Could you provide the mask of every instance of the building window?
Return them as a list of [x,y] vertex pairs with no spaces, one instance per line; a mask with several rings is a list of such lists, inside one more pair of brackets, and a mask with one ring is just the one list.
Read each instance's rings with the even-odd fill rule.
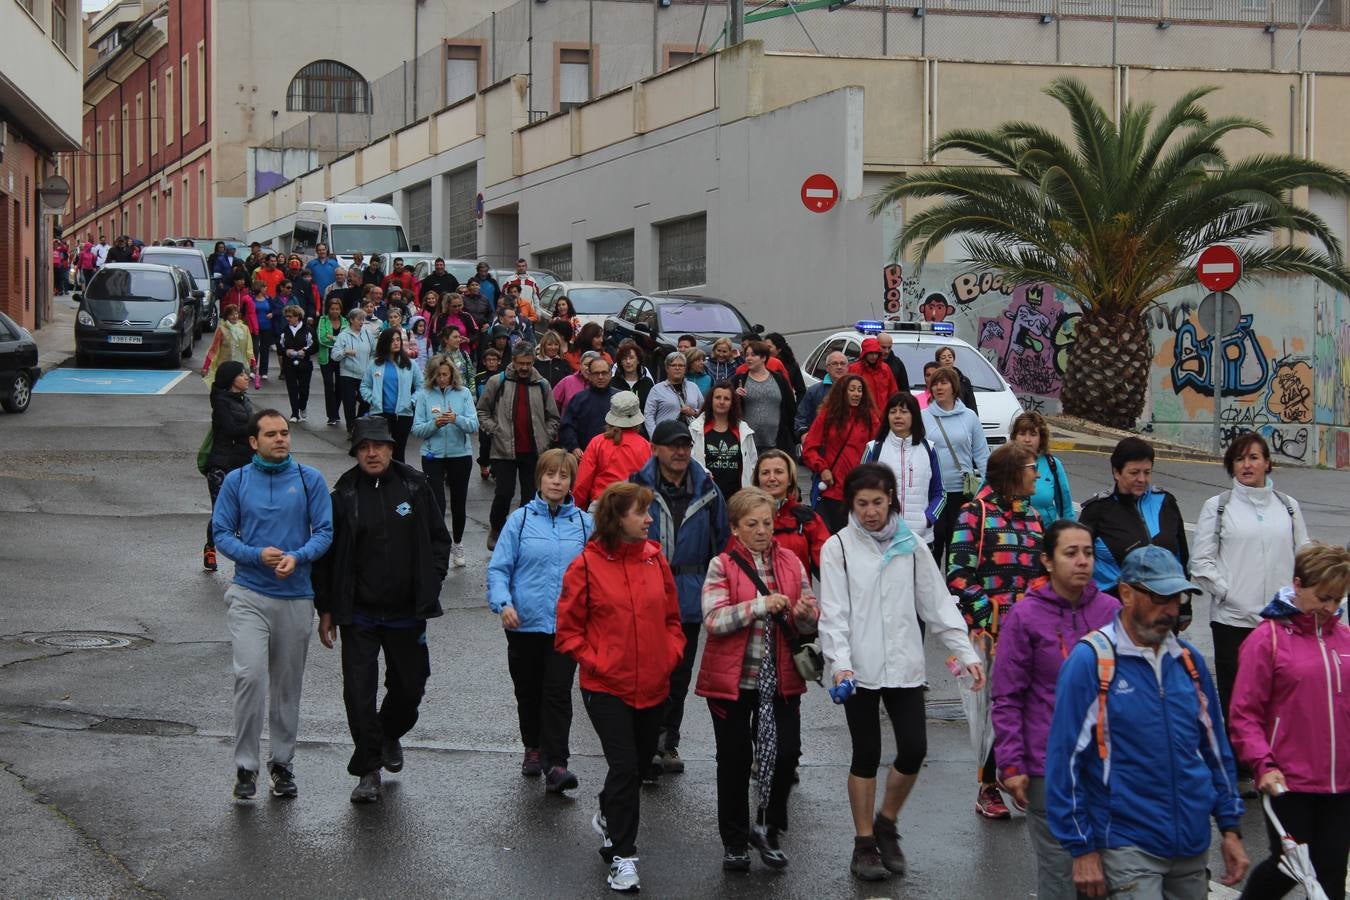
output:
[[157,80],[151,79],[149,86],[149,106],[150,116],[149,121],[150,151],[151,157],[158,153],[158,128],[159,116]]
[[120,148],[121,170],[124,176],[130,173],[130,119],[128,106],[124,104],[121,108],[121,144]]
[[138,235],[144,235],[145,221],[144,216],[143,201],[137,200],[136,207],[134,233]]
[[167,236],[173,233],[173,205],[172,188],[170,185],[164,192],[163,196],[164,214],[164,235]]
[[91,162],[90,143],[87,138],[84,142],[84,157],[82,161],[82,176],[81,180],[83,184],[85,201],[88,201],[91,197],[91,188],[92,184],[91,171]]
[[135,101],[135,117],[134,121],[136,156],[136,163],[138,167],[143,165],[145,161],[144,157],[145,143],[144,137],[145,133],[144,100],[142,93],[137,93]]
[[102,127],[98,126],[95,130],[95,135],[93,161],[95,176],[96,189],[101,192],[103,185],[103,164],[101,155],[102,153]]
[[550,271],[556,275],[559,280],[567,281],[572,279],[572,249],[571,245],[567,245],[535,253],[535,268]]
[[180,60],[180,77],[181,119],[182,134],[186,136],[190,129],[190,84],[189,59],[185,54]]
[[455,259],[473,259],[477,257],[477,235],[478,225],[474,209],[477,190],[477,172],[475,166],[469,166],[447,175],[445,182],[445,201],[448,212],[445,257]]
[[599,281],[609,281],[630,284],[634,281],[634,234],[632,230],[593,241],[595,279]]
[[199,235],[207,235],[209,231],[207,220],[207,189],[205,168],[201,167],[198,171],[197,185],[198,231]]
[[561,48],[559,52],[559,60],[557,78],[559,103],[558,108],[559,112],[564,112],[589,100],[591,95],[591,76],[590,51],[586,49]]
[[665,69],[669,70],[676,67],[693,61],[698,55],[697,51],[684,49],[666,49],[666,62]]
[[197,65],[198,69],[197,88],[197,97],[198,109],[197,124],[204,124],[206,120],[206,51],[204,41],[197,44]]
[[64,53],[68,53],[68,36],[66,6],[66,0],[53,0],[51,7],[52,11],[51,32],[52,43]]
[[20,6],[26,9],[30,15],[35,15],[34,8],[35,5],[34,0],[17,0]]
[[480,45],[460,44],[449,44],[447,48],[446,79],[446,104],[453,104],[475,94],[480,88],[479,78],[481,55]]
[[305,112],[331,112],[369,114],[371,110],[370,88],[364,78],[355,70],[341,63],[330,60],[322,60],[311,63],[300,70],[290,84],[287,95],[287,110]]
[[658,248],[658,290],[664,291],[706,284],[706,213],[696,216],[667,223],[657,226]]
[[189,179],[186,175],[182,177],[181,188],[181,216],[179,220],[180,229],[186,234],[190,231],[192,219],[191,215],[190,192]]
[[165,141],[166,146],[174,142],[174,107],[175,101],[172,69],[166,69],[164,73],[165,94],[164,101]]
[[157,193],[153,192],[150,195],[150,213],[149,232],[145,239],[152,240],[158,240],[160,236],[159,227],[159,198]]
[[408,188],[405,193],[407,217],[405,223],[407,238],[410,246],[414,251],[430,249],[432,245],[431,236],[431,210],[432,192],[430,183],[426,182],[415,187]]

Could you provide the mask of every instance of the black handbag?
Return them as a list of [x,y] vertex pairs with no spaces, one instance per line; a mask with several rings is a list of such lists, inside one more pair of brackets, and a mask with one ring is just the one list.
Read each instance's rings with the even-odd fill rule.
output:
[[[788,641],[794,665],[799,675],[808,682],[813,681],[823,686],[824,660],[823,654],[816,640],[805,638],[798,633],[788,616],[781,613],[774,616],[784,630]],[[766,587],[752,563],[736,552],[727,554],[745,573],[751,580],[757,590],[766,596],[772,592]]]

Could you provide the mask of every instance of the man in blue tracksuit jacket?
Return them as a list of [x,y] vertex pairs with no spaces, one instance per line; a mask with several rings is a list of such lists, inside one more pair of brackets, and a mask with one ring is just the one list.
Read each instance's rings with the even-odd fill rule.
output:
[[1236,771],[1214,683],[1197,649],[1172,634],[1183,594],[1198,592],[1169,550],[1150,544],[1130,552],[1123,561],[1119,588],[1123,609],[1112,623],[1083,639],[1068,656],[1060,673],[1046,756],[1046,801],[1050,831],[1073,858],[1073,884],[1064,887],[1091,896],[1204,900],[1208,895],[1207,859],[1213,818],[1223,834],[1224,884],[1240,883],[1248,866],[1238,827],[1243,808],[1236,786]]
[[289,798],[297,795],[292,766],[298,723],[302,679],[314,611],[311,568],[333,542],[332,507],[324,477],[318,470],[295,462],[290,455],[290,435],[285,415],[274,409],[263,410],[251,417],[249,441],[255,452],[251,463],[226,475],[211,518],[216,549],[236,563],[233,580],[225,595],[233,647],[236,799],[251,800],[256,794],[263,717],[271,694],[269,729],[271,752],[269,771],[273,796]]
[[670,691],[664,709],[657,754],[646,777],[650,781],[662,772],[679,773],[685,768],[678,754],[682,717],[703,621],[701,592],[709,564],[728,542],[729,532],[725,501],[708,472],[691,458],[692,440],[688,427],[676,419],[658,423],[651,438],[653,458],[629,480],[652,489],[650,538],[659,542],[674,576],[686,641],[683,658],[671,674]]

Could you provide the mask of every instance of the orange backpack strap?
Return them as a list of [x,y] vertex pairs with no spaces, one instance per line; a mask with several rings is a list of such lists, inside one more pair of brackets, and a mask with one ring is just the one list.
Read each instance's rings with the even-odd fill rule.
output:
[[1104,761],[1108,758],[1107,695],[1115,674],[1116,662],[1115,647],[1100,630],[1093,630],[1079,640],[1091,647],[1096,658],[1098,681],[1098,703],[1097,742],[1099,757]]

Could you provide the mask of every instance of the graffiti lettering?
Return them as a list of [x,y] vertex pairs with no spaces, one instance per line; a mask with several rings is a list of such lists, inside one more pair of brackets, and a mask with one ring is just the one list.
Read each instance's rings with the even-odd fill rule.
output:
[[1015,286],[1010,282],[1006,282],[1002,274],[986,273],[967,273],[956,276],[952,284],[952,292],[958,303],[965,305],[992,291],[997,291],[1005,295],[1011,295]]
[[1271,411],[1283,421],[1293,423],[1306,423],[1312,421],[1312,370],[1306,361],[1280,360],[1270,384],[1270,392],[1267,404]]
[[1152,308],[1148,315],[1150,327],[1155,330],[1165,330],[1175,333],[1183,327],[1195,310],[1189,302],[1181,302],[1169,309],[1160,305]]
[[1272,451],[1277,454],[1292,460],[1301,461],[1305,459],[1308,450],[1309,436],[1309,428],[1301,427],[1290,438],[1285,431],[1278,428],[1272,428],[1269,438]]
[[[1233,332],[1223,336],[1221,345],[1223,358],[1222,391],[1224,396],[1246,396],[1255,393],[1266,385],[1269,374],[1269,363],[1251,327],[1253,316],[1244,314]],[[1184,388],[1190,388],[1205,396],[1214,396],[1214,382],[1210,367],[1213,336],[1200,339],[1195,324],[1189,320],[1176,331],[1173,346],[1173,363],[1171,369],[1174,392],[1180,394]]]
[[1000,371],[1018,393],[1055,397],[1060,390],[1062,371],[1056,362],[1055,325],[1065,314],[1052,286],[1044,284],[1018,286],[1013,292],[1011,303],[998,317],[980,318],[978,347]]
[[1270,418],[1261,407],[1253,405],[1244,405],[1235,407],[1227,407],[1222,410],[1220,417],[1220,423],[1224,426],[1244,426],[1249,430],[1256,427],[1270,423]]
[[1054,362],[1057,372],[1062,376],[1067,370],[1069,353],[1076,340],[1076,329],[1082,313],[1062,313],[1057,321],[1051,341],[1054,349]]
[[1018,395],[1018,399],[1024,411],[1041,413],[1044,409],[1045,402],[1043,398],[1022,394],[1024,395]]
[[883,267],[883,308],[887,314],[893,315],[901,312],[901,288],[903,281],[903,273],[901,265],[893,263]]

